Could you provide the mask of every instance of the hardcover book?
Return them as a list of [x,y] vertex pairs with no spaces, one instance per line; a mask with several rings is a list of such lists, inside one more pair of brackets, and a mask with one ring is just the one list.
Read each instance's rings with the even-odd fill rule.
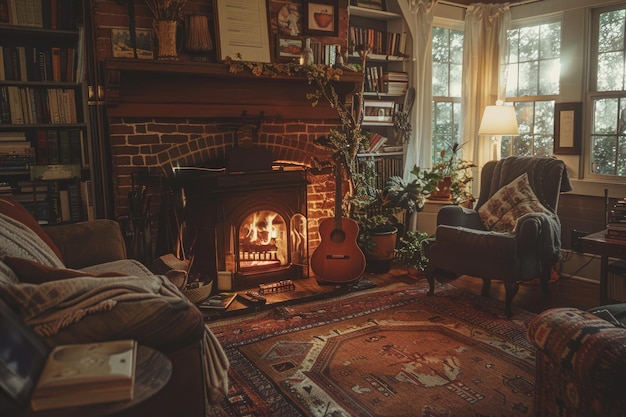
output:
[[52,348],[8,306],[0,299],[0,415],[22,415],[29,407],[34,410],[66,407],[132,399],[135,375],[137,344],[135,340],[110,341],[98,343],[63,345]]

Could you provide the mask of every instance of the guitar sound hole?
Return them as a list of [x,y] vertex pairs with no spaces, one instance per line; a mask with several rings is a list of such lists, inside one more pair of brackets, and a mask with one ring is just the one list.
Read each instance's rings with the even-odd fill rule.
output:
[[344,231],[339,229],[336,229],[331,232],[330,238],[332,242],[337,243],[341,243],[345,241],[346,237],[346,235]]

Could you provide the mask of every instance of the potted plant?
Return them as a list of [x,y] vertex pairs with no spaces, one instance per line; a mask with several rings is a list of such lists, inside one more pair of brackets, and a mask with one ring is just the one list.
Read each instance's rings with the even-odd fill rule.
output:
[[476,165],[470,161],[458,159],[458,151],[462,148],[463,144],[454,143],[449,154],[446,149],[440,151],[437,162],[432,166],[432,171],[438,174],[441,178],[437,184],[437,190],[432,192],[429,196],[430,199],[450,200],[454,204],[460,204],[466,202],[473,202],[474,198],[471,192],[470,184],[473,179],[472,170]]
[[428,264],[428,258],[425,256],[422,242],[430,237],[426,232],[410,231],[400,238],[400,243],[399,247],[396,251],[397,255],[397,260],[411,271],[411,270],[420,271],[424,271]]

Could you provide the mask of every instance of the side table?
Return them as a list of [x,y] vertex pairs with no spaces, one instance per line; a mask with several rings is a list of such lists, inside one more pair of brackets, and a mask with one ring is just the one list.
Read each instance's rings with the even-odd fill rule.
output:
[[583,252],[599,255],[601,260],[600,271],[600,294],[599,299],[600,305],[605,305],[611,302],[607,295],[608,281],[608,258],[626,259],[626,241],[613,240],[605,238],[606,230],[590,234],[581,238],[581,244]]
[[172,365],[170,360],[164,354],[146,346],[139,346],[137,353],[137,360],[133,400],[127,401],[122,401],[81,406],[37,411],[28,410],[23,417],[98,417],[111,416],[143,402],[154,395],[164,387],[170,379],[172,372]]

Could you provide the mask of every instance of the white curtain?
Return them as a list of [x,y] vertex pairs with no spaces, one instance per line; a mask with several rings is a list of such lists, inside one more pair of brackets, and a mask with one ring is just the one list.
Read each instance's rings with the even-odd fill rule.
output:
[[414,69],[412,73],[411,85],[415,86],[416,96],[413,112],[411,116],[412,134],[407,147],[406,160],[404,172],[404,178],[409,179],[411,171],[415,165],[426,167],[431,167],[431,142],[432,132],[431,123],[432,101],[432,39],[431,32],[435,6],[439,0],[406,0],[406,4],[403,0],[399,2],[404,15],[407,16],[408,24],[413,43],[413,49],[411,55],[413,57]]
[[[471,160],[478,166],[478,170],[488,161],[493,159],[492,139],[488,136],[478,136],[477,132],[485,106],[495,104],[496,100],[504,100],[506,79],[503,71],[508,57],[508,45],[506,33],[510,26],[510,11],[508,3],[503,4],[473,4],[468,7],[465,19],[462,95],[463,122],[461,128],[461,143],[465,143],[463,150],[463,159]],[[474,188],[478,190],[478,181],[474,181]]]

